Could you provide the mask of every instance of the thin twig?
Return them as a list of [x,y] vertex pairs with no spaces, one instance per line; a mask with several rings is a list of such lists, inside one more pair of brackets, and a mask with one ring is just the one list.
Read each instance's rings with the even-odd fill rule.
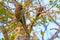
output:
[[43,0],[39,1],[39,0],[38,1],[41,7],[41,1]]

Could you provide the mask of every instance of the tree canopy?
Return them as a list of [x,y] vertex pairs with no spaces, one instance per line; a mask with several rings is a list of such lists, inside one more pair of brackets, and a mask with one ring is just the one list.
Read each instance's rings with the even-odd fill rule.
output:
[[[48,1],[44,0],[1,0],[0,3],[0,30],[2,33],[4,37],[0,39],[3,40],[26,40],[24,39],[29,40],[31,39],[32,40],[36,39],[36,40],[40,39],[38,38],[41,37],[41,39],[39,40],[43,39],[42,40],[45,40],[44,37],[45,39],[45,34],[47,30],[48,33],[48,30],[53,31],[53,30],[57,30],[58,31],[54,32],[54,35],[52,32],[53,36],[52,34],[51,38],[48,38],[48,35],[46,40],[50,40],[52,40],[56,38],[60,38],[60,36],[58,36],[58,35],[60,31],[60,22],[59,24],[60,20],[60,0],[46,0]],[[48,27],[51,21],[51,23],[55,23],[53,24],[51,24],[55,26],[57,26],[55,27],[57,28],[53,27],[49,29]],[[37,29],[38,30],[39,30],[40,35],[41,36],[36,36],[39,35],[35,33]],[[35,27],[36,29],[34,30],[33,28]],[[32,33],[34,35],[31,36]],[[31,38],[32,36],[32,39]]]

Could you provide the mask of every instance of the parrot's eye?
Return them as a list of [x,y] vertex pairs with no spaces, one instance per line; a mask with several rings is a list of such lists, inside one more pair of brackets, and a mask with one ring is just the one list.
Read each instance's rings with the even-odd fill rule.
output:
[[21,4],[20,9],[21,11],[23,8]]

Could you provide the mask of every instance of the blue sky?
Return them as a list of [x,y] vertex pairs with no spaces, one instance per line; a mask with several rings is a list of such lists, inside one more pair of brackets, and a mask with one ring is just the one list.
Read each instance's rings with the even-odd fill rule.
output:
[[0,34],[0,38],[3,38],[3,35],[1,31]]
[[[51,38],[52,36],[56,31],[57,30],[49,30],[52,28],[57,28],[58,30],[58,26],[53,22],[49,22],[49,24],[46,31],[44,35],[44,40],[47,40]],[[44,27],[42,26],[38,26],[38,25],[35,27],[33,27],[34,31],[37,35],[40,40],[42,40],[40,32],[42,28],[43,32],[44,31]],[[43,0],[42,6],[43,5],[45,5],[49,3],[49,0]],[[57,18],[60,18],[60,17],[57,17],[56,21],[59,23],[60,23],[60,19]],[[51,9],[58,10],[56,9],[58,8],[54,7]],[[56,40],[60,40],[59,38],[54,39]],[[48,8],[47,9],[50,7],[48,6],[47,5]],[[58,15],[57,14],[57,16],[58,16]]]

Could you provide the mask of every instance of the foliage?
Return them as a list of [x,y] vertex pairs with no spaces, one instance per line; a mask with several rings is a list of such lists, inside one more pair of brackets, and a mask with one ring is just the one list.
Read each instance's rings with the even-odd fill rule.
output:
[[[26,30],[28,30],[29,34],[33,31],[33,26],[36,26],[39,23],[36,21],[41,20],[39,21],[41,25],[43,25],[46,30],[46,27],[45,27],[48,19],[49,22],[53,22],[54,20],[53,19],[56,19],[57,17],[56,14],[53,14],[53,11],[51,10],[52,13],[51,14],[49,14],[50,13],[50,10],[48,10],[46,11],[46,9],[49,9],[44,6],[42,6],[43,8],[40,8],[40,10],[39,10],[39,7],[42,7],[38,5],[39,4],[39,2],[35,2],[35,4],[33,4],[34,3],[34,0],[30,0],[30,1],[26,0],[24,1],[24,5],[23,2],[18,2],[16,4],[21,3],[23,5],[24,11],[21,12],[22,13],[22,15],[21,14],[18,14],[18,15],[21,15],[22,18],[23,18],[23,15],[25,19],[23,19],[24,21],[27,20],[27,19],[30,20],[31,23],[30,24],[29,23],[25,25],[28,25]],[[21,29],[25,29],[20,27],[22,27],[22,23],[21,22],[17,22],[15,15],[16,5],[15,5],[15,9],[9,6],[9,5],[7,5],[5,6],[5,2],[7,2],[9,4],[9,3],[13,3],[14,4],[15,2],[13,0],[9,0],[8,1],[6,0],[5,1],[3,0],[0,2],[0,22],[1,22],[5,24],[5,26],[4,26],[8,34],[9,34],[9,36],[11,38],[11,40],[14,40],[18,36],[18,34],[21,34],[22,35],[22,33],[20,33],[21,32]],[[50,9],[53,8],[53,7],[56,6],[56,8],[60,10],[60,5],[59,4],[57,4],[57,1],[55,0],[53,1],[53,0],[49,0],[49,4],[48,5],[52,6]],[[42,37],[44,37],[44,32],[43,31],[40,32],[41,35],[42,35]],[[59,12],[57,12],[60,15],[60,11]],[[26,32],[24,30],[22,30],[23,32]],[[23,33],[24,35],[26,35],[26,33]],[[34,5],[37,4],[37,7]],[[35,16],[38,14],[38,17]],[[49,15],[53,16],[52,18]],[[14,12],[12,11],[14,9]],[[48,13],[48,15],[45,14]],[[34,15],[33,18],[32,15]],[[17,31],[16,31],[16,28],[17,28]],[[4,40],[4,38],[1,39]],[[37,8],[38,10],[36,10]],[[36,11],[35,13],[34,11]],[[12,33],[10,34],[10,32]],[[51,5],[54,5],[54,6]],[[18,9],[20,9],[18,8]],[[52,18],[54,18],[52,19]],[[59,2],[60,2],[60,1]],[[13,6],[13,5],[12,5]],[[39,7],[38,6],[39,6]],[[31,9],[31,10],[30,9]],[[20,11],[19,11],[20,12]],[[20,19],[20,18],[19,18]],[[24,22],[23,22],[24,23]],[[32,23],[33,23],[33,24]],[[32,25],[31,24],[32,24]],[[19,28],[20,28],[20,29]]]

